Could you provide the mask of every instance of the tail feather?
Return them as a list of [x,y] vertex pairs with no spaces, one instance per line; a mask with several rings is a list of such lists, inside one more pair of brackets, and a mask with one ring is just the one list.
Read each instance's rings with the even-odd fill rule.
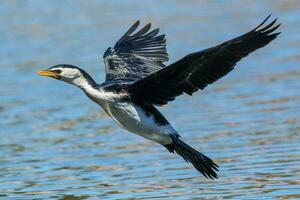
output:
[[191,147],[179,139],[177,135],[171,135],[171,136],[173,143],[166,146],[167,148],[170,152],[174,152],[174,151],[183,158],[186,162],[190,163],[203,175],[207,178],[214,179],[214,178],[218,178],[216,171],[218,171],[218,165],[213,162],[213,160],[201,153]]

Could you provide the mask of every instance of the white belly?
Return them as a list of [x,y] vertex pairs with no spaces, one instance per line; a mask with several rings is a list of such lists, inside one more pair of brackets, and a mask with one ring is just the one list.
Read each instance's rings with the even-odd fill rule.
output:
[[125,102],[120,102],[110,103],[104,102],[106,103],[99,103],[107,113],[110,116],[122,127],[129,131],[142,136],[149,139],[157,142],[161,144],[167,144],[171,143],[171,139],[169,135],[176,133],[176,132],[172,126],[168,124],[166,125],[160,125],[156,123],[153,117],[147,116],[140,106]]

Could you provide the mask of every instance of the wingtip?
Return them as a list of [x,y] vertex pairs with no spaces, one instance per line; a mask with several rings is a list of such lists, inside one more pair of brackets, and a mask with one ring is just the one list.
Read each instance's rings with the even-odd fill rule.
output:
[[137,20],[131,27],[129,30],[131,30],[131,33],[135,31],[138,27],[140,24],[140,20]]
[[273,14],[269,14],[263,21],[264,24],[272,15]]
[[148,32],[151,28],[152,24],[150,23],[148,23],[144,26],[144,30],[145,28]]
[[160,30],[158,29],[160,28],[156,28],[152,31],[154,34],[154,36],[158,34]]
[[133,25],[136,26],[138,26],[140,24],[140,20],[136,20]]
[[277,29],[281,24],[277,24],[276,26],[276,23],[278,19],[277,17],[268,24],[263,27],[262,27],[265,23],[271,16],[271,15],[270,13],[267,17],[267,18],[264,19],[263,22],[262,22],[255,28],[250,32],[254,32],[257,31],[261,32],[270,33]]
[[279,34],[280,36],[281,32],[277,32],[270,35],[271,37],[273,35],[275,39]]
[[138,37],[147,33],[151,28],[151,23],[149,23],[147,24],[138,31],[133,35],[131,36],[134,38]]
[[271,15],[267,16],[268,17],[264,19],[258,26],[253,29],[254,32],[256,30],[263,25],[270,17],[270,16]]

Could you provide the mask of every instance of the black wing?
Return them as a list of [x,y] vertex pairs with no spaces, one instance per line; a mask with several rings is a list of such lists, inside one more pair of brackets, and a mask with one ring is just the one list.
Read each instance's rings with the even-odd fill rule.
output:
[[159,28],[150,31],[151,25],[150,23],[145,26],[141,29],[138,32],[134,33],[139,25],[139,21],[138,21],[132,25],[132,26],[121,38],[114,46],[113,48],[109,47],[104,54],[103,58],[104,58],[106,70],[106,81],[117,80],[130,80],[134,81],[147,76],[161,69],[166,66],[162,63],[168,60],[168,55],[166,49],[166,40],[164,39],[165,35],[158,35],[159,31]]
[[241,36],[223,43],[217,46],[198,52],[190,54],[180,60],[161,70],[143,79],[137,81],[128,87],[127,90],[133,98],[139,98],[150,103],[157,105],[163,105],[175,99],[175,97],[184,93],[191,95],[199,89],[204,89],[209,84],[211,84],[225,75],[233,69],[237,62],[250,53],[266,45],[271,41],[276,38],[279,33],[272,33],[278,28],[280,24],[274,26],[276,19],[269,24],[263,27],[263,24],[269,19],[270,14],[261,24],[251,31]]

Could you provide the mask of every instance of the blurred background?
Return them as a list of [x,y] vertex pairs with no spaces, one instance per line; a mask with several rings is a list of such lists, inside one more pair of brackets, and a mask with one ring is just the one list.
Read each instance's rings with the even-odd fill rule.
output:
[[[293,199],[300,198],[300,125],[299,121],[300,53],[300,1],[198,1],[194,0],[176,1],[171,0],[161,1],[63,1],[55,0],[51,1],[27,0],[21,1],[5,0],[0,3],[0,161],[0,198],[7,199],[27,198],[32,199],[155,199],[259,199]],[[161,110],[183,137],[186,142],[215,160],[220,166],[219,179],[213,181],[206,179],[178,156],[169,153],[161,146],[119,128],[97,105],[93,103],[77,88],[49,78],[37,76],[36,71],[61,63],[73,64],[83,68],[93,76],[99,83],[104,81],[105,73],[102,56],[107,47],[112,46],[135,21],[140,19],[143,25],[149,22],[166,34],[168,51],[171,63],[189,53],[210,47],[249,31],[257,25],[271,12],[273,19],[277,17],[282,25],[279,29],[283,33],[266,47],[257,51],[238,63],[236,70],[205,90],[197,93],[192,97],[182,96]]]

